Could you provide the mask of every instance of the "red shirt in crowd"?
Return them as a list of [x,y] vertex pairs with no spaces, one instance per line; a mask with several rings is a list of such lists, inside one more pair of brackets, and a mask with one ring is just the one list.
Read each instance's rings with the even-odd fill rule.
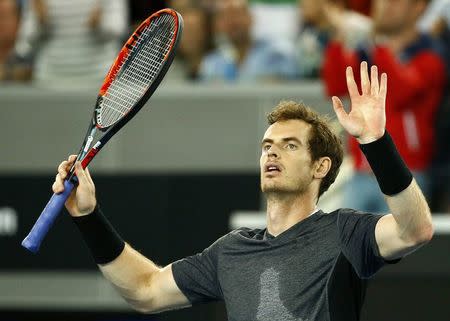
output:
[[[437,109],[441,103],[446,85],[446,71],[444,61],[433,46],[433,41],[427,36],[421,35],[417,41],[404,50],[398,58],[387,48],[382,46],[376,46],[371,49],[369,56],[367,48],[348,53],[339,42],[330,42],[326,49],[322,75],[328,96],[341,96],[347,94],[345,68],[352,65],[357,83],[359,84],[359,65],[362,60],[368,61],[369,65],[378,65],[379,73],[386,72],[388,76],[388,91],[386,101],[386,127],[393,138],[401,155],[411,170],[421,171],[427,169],[433,156],[434,144],[434,117]],[[356,170],[365,171],[370,170],[369,166],[358,146],[357,140],[350,136],[349,145],[350,151],[353,156]]]

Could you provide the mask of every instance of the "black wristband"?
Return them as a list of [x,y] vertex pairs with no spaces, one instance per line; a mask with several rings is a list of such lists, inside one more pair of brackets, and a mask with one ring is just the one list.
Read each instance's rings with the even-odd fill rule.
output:
[[77,226],[91,252],[94,259],[97,264],[105,264],[111,262],[121,254],[125,246],[125,242],[123,240],[107,219],[103,214],[98,204],[91,214],[79,217],[73,217],[73,220]]
[[373,142],[366,144],[360,144],[360,148],[364,154],[373,171],[382,192],[386,195],[395,195],[407,188],[411,183],[413,176],[398,152],[392,138],[386,130],[384,135],[379,139]]

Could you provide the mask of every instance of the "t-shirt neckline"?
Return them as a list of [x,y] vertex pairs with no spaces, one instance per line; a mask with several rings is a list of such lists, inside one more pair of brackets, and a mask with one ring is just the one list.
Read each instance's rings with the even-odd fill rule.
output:
[[308,224],[309,221],[313,221],[313,218],[317,216],[317,214],[321,212],[321,210],[317,208],[315,208],[311,214],[307,217],[302,220],[301,220],[293,225],[283,232],[276,236],[271,235],[268,231],[267,228],[268,227],[264,228],[263,239],[265,240],[272,241],[276,241],[282,239],[283,239],[288,236],[293,234],[297,234],[298,230],[304,227],[305,224]]

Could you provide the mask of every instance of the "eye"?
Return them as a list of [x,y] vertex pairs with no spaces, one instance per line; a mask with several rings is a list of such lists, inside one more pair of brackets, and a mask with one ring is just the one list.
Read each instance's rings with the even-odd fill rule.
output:
[[286,145],[287,149],[292,150],[296,150],[297,148],[298,147],[294,144],[290,143]]
[[270,149],[271,145],[267,144],[265,144],[265,146],[264,144],[262,148],[263,150],[264,151],[268,151]]

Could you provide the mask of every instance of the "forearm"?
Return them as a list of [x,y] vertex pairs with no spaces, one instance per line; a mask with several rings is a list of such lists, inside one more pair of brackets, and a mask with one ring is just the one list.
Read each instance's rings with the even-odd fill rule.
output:
[[125,300],[137,310],[144,310],[151,306],[152,297],[151,286],[152,276],[160,270],[160,267],[126,244],[124,249],[120,255],[113,261],[106,264],[100,264],[98,265],[105,278],[111,282]]
[[98,204],[92,213],[86,215],[73,218],[85,241],[91,252],[93,258],[106,278],[116,287],[121,295],[137,310],[143,310],[151,306],[152,296],[150,287],[152,278],[155,273],[159,271],[159,267],[124,242],[120,235],[114,228],[103,214]]
[[433,232],[429,208],[411,173],[398,152],[392,139],[386,129],[386,118],[385,107],[387,88],[387,74],[383,73],[379,82],[378,77],[378,67],[372,66],[369,78],[367,62],[363,62],[360,67],[361,81],[361,95],[354,79],[352,67],[346,70],[346,79],[352,106],[351,111],[347,114],[342,103],[337,97],[333,97],[333,106],[340,122],[349,133],[359,141],[361,150],[364,154],[374,174],[382,193],[386,196],[392,214],[382,215],[377,221],[374,233],[378,248],[377,255],[389,260],[402,257],[431,239]]
[[377,241],[381,255],[387,259],[394,259],[406,255],[431,239],[433,232],[430,210],[426,201],[421,191],[409,170],[398,153],[388,133],[386,131],[383,137],[371,143],[360,145],[374,173],[382,192],[385,196],[392,215],[386,215],[380,219],[377,225],[376,234]]
[[178,287],[172,273],[172,263],[162,269],[126,244],[119,234],[103,214],[97,202],[95,195],[95,186],[87,168],[83,169],[81,162],[76,161],[77,155],[70,155],[67,161],[63,161],[58,167],[58,173],[52,187],[53,191],[58,194],[64,191],[64,182],[74,164],[78,182],[73,193],[69,197],[65,205],[74,222],[91,252],[93,258],[106,278],[116,287],[121,295],[137,310],[144,313],[154,313],[170,309],[189,306],[190,302]]
[[399,235],[405,242],[417,243],[422,243],[428,241],[431,237],[433,233],[432,220],[430,210],[426,200],[421,190],[414,179],[407,188],[398,194],[390,196],[386,195],[385,198],[391,212],[396,222],[397,222]]

